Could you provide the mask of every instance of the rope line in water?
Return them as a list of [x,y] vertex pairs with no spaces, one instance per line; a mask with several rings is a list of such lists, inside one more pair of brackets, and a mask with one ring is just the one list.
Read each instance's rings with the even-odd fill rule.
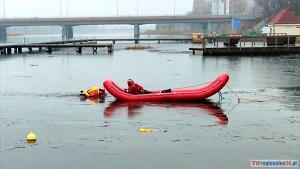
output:
[[226,83],[226,85],[229,89],[238,99],[238,103],[242,102],[240,101],[243,100],[247,100],[247,102],[266,102],[262,100],[254,100],[246,99],[242,99],[230,88]]
[[229,89],[238,99],[238,103],[240,103],[240,99],[242,99],[229,87],[226,83],[226,85]]

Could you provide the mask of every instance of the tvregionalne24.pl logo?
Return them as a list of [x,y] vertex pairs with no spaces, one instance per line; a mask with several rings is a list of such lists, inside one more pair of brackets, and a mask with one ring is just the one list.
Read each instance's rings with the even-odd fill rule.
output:
[[250,164],[252,168],[253,167],[298,167],[298,160],[251,160]]

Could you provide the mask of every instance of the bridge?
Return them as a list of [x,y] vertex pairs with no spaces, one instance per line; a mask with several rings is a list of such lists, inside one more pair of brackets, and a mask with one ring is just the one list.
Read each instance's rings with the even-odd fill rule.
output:
[[186,23],[202,23],[205,25],[207,32],[211,32],[212,23],[223,23],[228,22],[233,23],[233,19],[250,20],[255,19],[251,16],[240,16],[218,15],[206,15],[202,16],[151,16],[129,17],[94,17],[60,18],[20,18],[4,19],[0,19],[0,41],[7,41],[7,34],[6,29],[7,27],[24,26],[62,26],[62,39],[73,39],[73,27],[77,26],[86,25],[108,25],[118,24],[134,25],[134,39],[139,39],[140,35],[140,31],[139,26],[145,24],[163,24]]

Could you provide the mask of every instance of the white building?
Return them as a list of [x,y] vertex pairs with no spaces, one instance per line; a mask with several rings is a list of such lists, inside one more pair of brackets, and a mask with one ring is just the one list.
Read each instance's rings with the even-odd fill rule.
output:
[[298,19],[295,14],[291,11],[287,9],[283,9],[266,25],[262,28],[262,33],[267,34],[273,35],[277,34],[296,35],[300,35],[300,23],[298,20]]
[[229,15],[230,13],[230,7],[229,9],[230,4],[230,0],[212,0],[212,15]]

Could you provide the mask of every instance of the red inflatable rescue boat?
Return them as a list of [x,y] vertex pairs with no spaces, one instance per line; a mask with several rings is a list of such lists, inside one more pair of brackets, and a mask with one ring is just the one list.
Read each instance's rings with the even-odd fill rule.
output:
[[155,90],[148,94],[138,94],[136,95],[127,93],[124,88],[121,87],[116,84],[111,80],[108,80],[104,81],[103,85],[106,90],[112,95],[119,100],[128,101],[193,101],[202,100],[207,98],[217,93],[218,92],[225,86],[229,79],[229,75],[226,73],[222,73],[224,74],[219,75],[215,80],[209,83],[199,87],[194,87],[176,88],[172,89],[167,92],[162,92],[162,90]]

